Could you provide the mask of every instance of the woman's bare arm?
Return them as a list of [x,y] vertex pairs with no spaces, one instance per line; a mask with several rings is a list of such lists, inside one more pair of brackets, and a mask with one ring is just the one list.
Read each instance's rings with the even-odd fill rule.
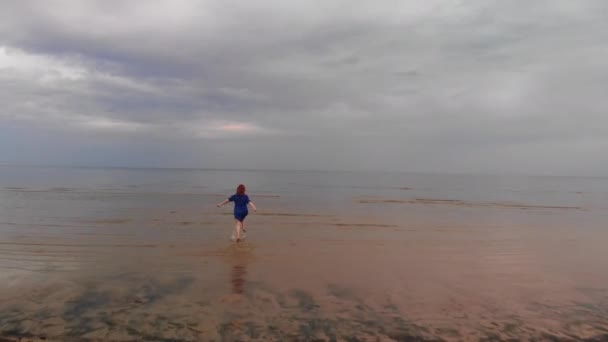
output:
[[256,207],[252,201],[251,200],[248,204],[253,208],[254,212],[257,212],[257,208]]
[[217,207],[221,207],[229,202],[229,201],[227,198],[226,200],[218,204],[217,203]]

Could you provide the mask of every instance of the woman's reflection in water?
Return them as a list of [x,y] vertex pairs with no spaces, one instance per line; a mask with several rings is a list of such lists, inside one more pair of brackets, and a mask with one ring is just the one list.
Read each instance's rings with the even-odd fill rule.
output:
[[232,291],[235,294],[242,294],[244,291],[246,281],[246,277],[247,271],[245,262],[241,262],[234,265],[232,269],[231,275]]

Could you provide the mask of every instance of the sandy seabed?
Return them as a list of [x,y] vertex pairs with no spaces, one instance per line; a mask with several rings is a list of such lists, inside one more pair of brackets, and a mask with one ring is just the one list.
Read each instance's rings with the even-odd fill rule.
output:
[[[96,217],[58,217],[47,214],[7,218],[0,225],[0,340],[13,341],[244,341],[608,341],[608,257],[605,246],[608,234],[602,227],[589,227],[583,235],[571,225],[585,215],[582,208],[501,204],[472,204],[458,201],[369,199],[353,198],[354,215],[344,215],[327,212],[302,212],[295,210],[263,211],[248,218],[248,239],[236,245],[229,240],[232,224],[229,212],[176,207],[156,210],[126,209],[119,212],[102,212]],[[556,224],[554,217],[574,211],[572,218]],[[374,215],[374,210],[391,207],[390,215]],[[516,215],[536,215],[534,220],[516,220]],[[272,207],[273,196],[262,200],[262,207]]]

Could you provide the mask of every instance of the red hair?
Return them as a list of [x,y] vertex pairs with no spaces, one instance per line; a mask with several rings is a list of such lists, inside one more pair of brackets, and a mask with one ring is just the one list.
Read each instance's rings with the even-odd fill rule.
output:
[[245,186],[243,184],[239,184],[236,191],[237,193],[237,195],[244,195],[246,190]]

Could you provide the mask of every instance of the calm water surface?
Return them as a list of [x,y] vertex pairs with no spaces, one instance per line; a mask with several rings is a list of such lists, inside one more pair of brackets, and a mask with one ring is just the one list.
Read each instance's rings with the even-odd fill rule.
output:
[[[0,339],[120,341],[149,340],[183,341],[282,340],[406,341],[427,340],[463,341],[492,340],[608,340],[608,178],[437,175],[396,173],[66,168],[1,166],[0,177]],[[245,183],[260,212],[248,216],[248,238],[238,246],[229,240],[233,223],[229,208],[216,209],[215,204],[228,197],[239,183]]]

